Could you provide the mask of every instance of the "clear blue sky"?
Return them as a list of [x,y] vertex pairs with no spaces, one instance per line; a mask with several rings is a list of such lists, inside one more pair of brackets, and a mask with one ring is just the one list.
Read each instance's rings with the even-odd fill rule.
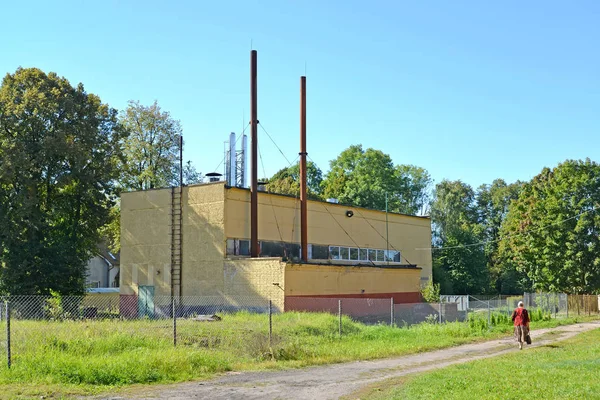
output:
[[[600,3],[594,1],[470,2],[336,1],[76,1],[5,1],[2,5],[0,73],[13,72],[18,66],[35,67],[67,77],[74,84],[80,82],[114,108],[123,109],[131,98],[147,104],[155,100],[183,124],[186,145],[184,158],[192,160],[202,173],[213,171],[223,157],[223,144],[231,130],[239,133],[249,113],[249,53],[251,40],[258,53],[259,119],[290,160],[296,159],[299,145],[299,77],[307,70],[308,155],[326,172],[330,161],[352,143],[380,149],[391,155],[395,163],[411,163],[428,169],[436,181],[459,178],[475,187],[501,177],[508,181],[532,178],[545,166],[551,167],[568,158],[600,160]],[[288,164],[268,138],[259,128],[259,141],[267,176]]]

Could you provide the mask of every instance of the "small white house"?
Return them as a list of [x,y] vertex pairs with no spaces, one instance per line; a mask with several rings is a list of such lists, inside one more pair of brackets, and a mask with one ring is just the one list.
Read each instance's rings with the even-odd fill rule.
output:
[[93,258],[89,260],[87,267],[86,287],[91,288],[112,288],[119,287],[119,255],[113,255],[104,244],[98,245],[98,252]]

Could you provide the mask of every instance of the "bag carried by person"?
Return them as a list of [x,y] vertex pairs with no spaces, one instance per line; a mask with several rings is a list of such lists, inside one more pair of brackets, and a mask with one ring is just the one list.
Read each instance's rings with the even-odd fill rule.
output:
[[529,332],[528,332],[525,339],[526,339],[526,343],[529,345],[533,344],[532,343],[532,342]]

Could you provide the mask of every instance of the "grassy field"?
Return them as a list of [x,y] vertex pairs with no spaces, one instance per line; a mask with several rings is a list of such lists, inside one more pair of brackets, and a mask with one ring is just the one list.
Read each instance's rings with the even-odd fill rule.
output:
[[[13,365],[10,371],[3,362],[0,368],[0,384],[4,390],[0,393],[1,398],[52,396],[96,393],[136,384],[180,382],[209,377],[217,373],[235,370],[286,368],[363,359],[372,359],[420,352],[498,337],[511,332],[511,326],[503,323],[489,328],[486,322],[478,319],[466,323],[424,324],[402,328],[396,328],[382,325],[367,326],[343,317],[343,338],[338,337],[338,318],[327,314],[293,313],[278,314],[273,317],[273,336],[271,348],[268,341],[268,320],[266,315],[243,313],[225,315],[222,321],[212,322],[178,321],[178,346],[174,349],[172,339],[172,327],[169,321],[142,320],[134,321],[66,321],[60,322],[12,321]],[[534,329],[576,322],[572,319],[535,322]]]
[[[510,400],[533,399],[596,399],[600,397],[600,380],[598,379],[600,367],[600,329],[577,335],[575,338],[554,344],[507,355],[450,367],[409,378],[398,380],[395,388],[385,390],[369,397],[370,400],[395,399],[502,399]],[[387,386],[394,386],[394,382],[387,382]]]

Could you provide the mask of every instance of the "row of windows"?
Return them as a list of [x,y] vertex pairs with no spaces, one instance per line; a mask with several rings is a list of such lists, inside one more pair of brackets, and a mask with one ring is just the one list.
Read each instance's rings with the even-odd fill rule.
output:
[[[320,260],[325,260],[329,259],[334,260],[362,261],[383,262],[401,262],[401,255],[399,251],[392,250],[372,249],[338,246],[328,246],[309,244],[308,253],[309,259]],[[301,251],[300,245],[291,243],[267,241],[260,241],[260,256],[267,257],[283,257],[291,259],[299,259]],[[250,240],[227,239],[227,255],[231,255],[250,256]]]
[[372,249],[356,248],[340,246],[329,246],[329,258],[336,260],[364,261],[383,262],[401,262],[401,256],[399,251],[391,250]]

